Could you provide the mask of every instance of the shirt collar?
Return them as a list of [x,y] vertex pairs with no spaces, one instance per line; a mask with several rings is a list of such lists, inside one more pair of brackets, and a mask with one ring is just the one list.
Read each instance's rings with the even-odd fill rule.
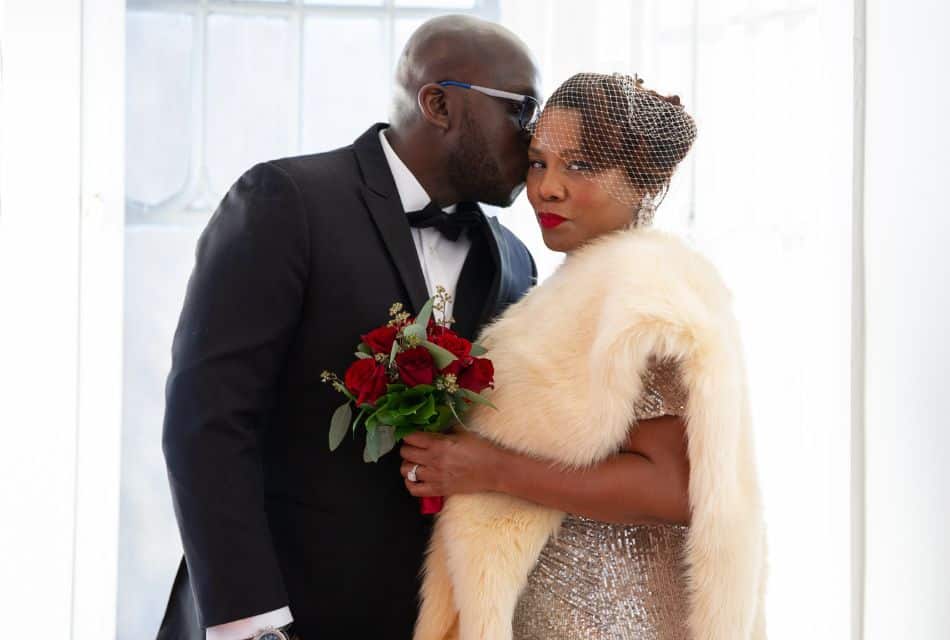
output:
[[[386,160],[392,173],[403,210],[407,212],[421,210],[432,200],[414,175],[394,151],[385,134],[385,129],[381,129],[378,134]],[[456,204],[442,209],[450,213],[455,211]]]

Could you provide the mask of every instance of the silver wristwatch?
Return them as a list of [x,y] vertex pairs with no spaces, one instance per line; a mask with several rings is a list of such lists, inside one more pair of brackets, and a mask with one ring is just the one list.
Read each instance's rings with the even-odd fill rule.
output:
[[259,631],[248,640],[295,640],[295,637],[291,631],[292,624],[277,628],[269,627]]

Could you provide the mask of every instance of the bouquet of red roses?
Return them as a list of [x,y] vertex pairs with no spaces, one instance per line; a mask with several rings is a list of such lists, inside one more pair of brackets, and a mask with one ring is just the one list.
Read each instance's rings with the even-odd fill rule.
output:
[[[451,321],[445,317],[446,303],[452,300],[441,286],[436,295],[426,303],[416,318],[411,318],[399,302],[390,308],[390,322],[361,336],[362,341],[356,348],[356,361],[348,368],[342,381],[333,373],[323,371],[322,379],[348,398],[334,413],[330,424],[329,447],[335,451],[349,430],[354,433],[361,425],[367,433],[363,457],[365,462],[374,462],[393,449],[402,438],[415,431],[442,432],[458,421],[473,403],[491,404],[480,392],[493,385],[494,368],[490,359],[477,357],[486,353],[484,348],[457,335],[450,328]],[[441,509],[441,498],[431,499],[422,498],[422,513],[434,513]],[[440,312],[442,321],[435,321],[434,312]]]

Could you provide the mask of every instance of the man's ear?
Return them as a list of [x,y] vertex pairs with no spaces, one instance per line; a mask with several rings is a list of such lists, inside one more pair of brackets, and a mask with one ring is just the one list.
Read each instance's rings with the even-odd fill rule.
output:
[[417,100],[420,111],[424,119],[435,126],[447,131],[450,127],[449,109],[444,88],[434,83],[428,83],[421,87],[417,95]]

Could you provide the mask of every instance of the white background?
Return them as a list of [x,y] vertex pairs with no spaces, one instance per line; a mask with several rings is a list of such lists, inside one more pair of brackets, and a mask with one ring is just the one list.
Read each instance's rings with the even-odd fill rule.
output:
[[[526,40],[542,64],[546,92],[579,70],[638,72],[661,91],[679,93],[699,122],[701,139],[658,214],[659,223],[684,233],[714,258],[735,292],[746,341],[771,550],[770,636],[774,638],[944,638],[950,621],[949,475],[945,383],[950,340],[945,336],[948,264],[942,246],[950,224],[941,192],[948,181],[950,91],[943,82],[950,9],[935,0],[659,2],[503,0],[490,10]],[[0,422],[5,441],[0,448],[0,620],[38,624],[50,638],[146,638],[154,631],[179,551],[159,450],[162,390],[170,342],[197,234],[227,183],[254,160],[347,142],[385,113],[386,87],[348,121],[334,120],[333,137],[320,126],[319,109],[355,109],[315,95],[268,119],[259,101],[222,98],[220,78],[230,67],[209,52],[207,82],[183,86],[209,92],[208,111],[217,121],[196,149],[193,128],[139,124],[135,103],[150,90],[134,70],[136,49],[150,29],[114,0],[7,0],[0,7]],[[174,143],[195,157],[208,153],[208,176],[188,199],[157,213],[127,212],[124,193],[162,195],[159,163]],[[523,201],[500,216],[531,245],[545,274],[560,260],[545,250]],[[231,122],[283,122],[286,141],[239,127]],[[392,49],[412,28],[409,18],[389,36]],[[276,74],[269,81],[297,96],[300,87]],[[224,38],[236,64],[248,53]],[[287,60],[271,50],[248,60]]]

